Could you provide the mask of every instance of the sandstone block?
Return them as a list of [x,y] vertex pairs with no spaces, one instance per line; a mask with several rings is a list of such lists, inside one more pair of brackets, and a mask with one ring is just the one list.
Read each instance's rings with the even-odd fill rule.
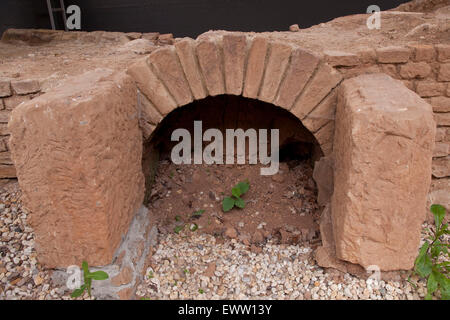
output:
[[439,97],[433,97],[426,100],[432,105],[434,113],[435,112],[450,112],[450,99],[449,97],[445,97],[441,96]]
[[433,157],[442,157],[446,156],[450,154],[450,144],[445,142],[435,142],[435,145],[433,153]]
[[138,87],[149,99],[162,115],[165,115],[177,107],[176,103],[168,92],[165,87],[153,72],[147,62],[147,57],[139,60],[132,65],[128,68],[127,73],[133,78],[136,83]]
[[432,181],[428,198],[428,202],[427,209],[433,204],[440,204],[444,206],[448,210],[450,210],[450,178],[445,178],[441,179],[436,179],[432,180]]
[[245,64],[246,54],[247,41],[246,36],[242,35],[224,35],[222,43],[223,43],[224,66],[225,80],[226,93],[231,94],[237,95],[241,95],[243,86]]
[[139,113],[139,117],[144,119],[152,124],[157,125],[162,119],[163,118],[156,108],[147,98],[147,97],[140,92],[138,92],[137,96],[137,100]]
[[333,143],[334,131],[335,127],[334,125],[334,121],[330,121],[316,132],[314,136],[318,142],[325,156],[327,156],[331,154],[333,147]]
[[450,142],[450,128],[448,127],[438,127],[436,130],[436,136],[435,141],[438,142]]
[[185,76],[177,55],[173,47],[169,47],[165,48],[162,48],[151,53],[149,57],[148,62],[152,64],[157,75],[165,85],[179,106],[185,105],[193,101],[193,100],[190,88]]
[[421,225],[425,217],[425,208],[431,176],[431,158],[434,145],[435,125],[433,120],[431,106],[413,92],[404,87],[402,83],[383,74],[361,75],[345,81],[340,88],[336,114],[336,131],[334,137],[334,155],[335,159],[334,190],[332,201],[332,220],[338,258],[367,267],[375,264],[383,271],[412,268],[417,255],[420,239]]
[[207,95],[206,91],[203,85],[202,76],[198,65],[194,51],[194,40],[187,38],[182,40],[175,43],[175,47],[182,66],[185,74],[190,86],[192,92],[195,99],[204,99]]
[[223,94],[225,93],[225,86],[223,76],[223,69],[221,56],[217,45],[214,40],[202,40],[197,42],[196,50],[200,66],[205,82],[206,87],[209,93],[209,95],[213,96]]
[[247,69],[246,71],[244,87],[243,96],[250,98],[257,98],[259,91],[264,71],[265,65],[265,60],[268,47],[268,40],[263,37],[255,37],[252,42],[248,55]]
[[30,100],[30,96],[28,95],[23,96],[17,95],[12,96],[7,98],[3,98],[5,107],[7,110],[13,110],[14,108],[22,103]]
[[364,48],[366,49],[361,49],[361,50],[357,52],[358,58],[361,64],[371,64],[375,63],[377,59],[376,52],[374,49],[368,48]]
[[448,44],[439,44],[435,46],[437,53],[437,60],[441,62],[445,62],[449,60],[450,60],[450,45]]
[[13,163],[11,159],[11,153],[8,151],[3,151],[5,152],[0,152],[0,165],[13,165]]
[[381,48],[376,50],[378,61],[380,63],[404,63],[408,61],[411,55],[411,49],[406,47],[403,47],[391,46],[389,47]]
[[307,128],[313,133],[317,131],[327,123],[330,121],[334,121],[335,115],[335,111],[337,99],[337,91],[333,90],[321,103],[302,120],[303,125]]
[[450,81],[450,63],[445,63],[447,64],[441,64],[439,68],[438,79],[438,81]]
[[320,59],[314,54],[302,49],[297,48],[293,50],[291,57],[291,61],[286,72],[285,78],[282,83],[277,97],[273,103],[286,109],[290,110],[295,100],[304,88],[306,84],[311,77],[318,64]]
[[351,53],[344,52],[338,51],[334,51],[326,50],[324,52],[327,63],[331,66],[336,67],[350,67],[355,66],[359,64],[359,59],[358,55]]
[[8,123],[10,115],[10,110],[0,110],[0,123]]
[[450,177],[450,156],[446,156],[448,157],[437,158],[433,159],[432,164],[432,173],[434,177],[439,178]]
[[81,261],[88,260],[91,265],[105,265],[111,263],[113,256],[133,217],[142,203],[144,190],[144,180],[142,172],[142,134],[139,128],[136,101],[136,87],[132,79],[123,73],[113,74],[109,69],[96,69],[80,76],[69,79],[61,86],[14,109],[9,126],[11,134],[10,146],[25,204],[31,210],[30,221],[35,233],[39,262],[48,267],[65,267],[69,265],[80,265]]
[[330,203],[334,185],[333,182],[333,171],[334,173],[333,165],[333,160],[329,157],[323,157],[319,159],[321,160],[315,162],[314,166],[313,177],[315,181],[318,188],[318,204],[322,206]]
[[271,103],[274,100],[281,82],[284,73],[289,62],[289,58],[291,54],[292,48],[291,46],[283,43],[278,43],[276,42],[271,44],[269,52],[269,56],[265,70],[264,78],[259,96],[260,100]]
[[434,118],[438,126],[450,126],[450,113],[434,113]]
[[15,167],[12,165],[6,165],[0,164],[0,178],[16,178],[17,176]]
[[0,123],[0,136],[4,136],[9,134],[9,131],[7,127],[7,123]]
[[413,56],[414,56],[413,60],[417,62],[423,61],[428,62],[434,61],[436,56],[436,52],[435,48],[431,45],[419,45],[421,44],[412,46],[413,50]]
[[11,88],[10,80],[4,79],[0,79],[0,97],[6,97],[12,95]]
[[400,76],[405,79],[424,78],[426,78],[431,72],[431,67],[425,62],[409,62],[406,64],[401,66],[400,69]]
[[430,81],[421,81],[423,82],[418,82],[416,86],[416,92],[422,97],[431,97],[443,95],[445,91],[445,86],[443,83],[439,83]]
[[311,79],[309,84],[306,87],[292,109],[291,112],[295,115],[300,119],[304,119],[331,91],[334,88],[339,84],[343,77],[337,71],[326,64],[322,64],[316,72],[313,79]]
[[40,86],[39,81],[35,80],[14,80],[10,82],[13,89],[16,93],[17,94],[21,95],[35,93],[40,91]]

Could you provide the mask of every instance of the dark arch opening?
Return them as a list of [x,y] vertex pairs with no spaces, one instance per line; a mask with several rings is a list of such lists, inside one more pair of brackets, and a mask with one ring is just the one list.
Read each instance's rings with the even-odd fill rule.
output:
[[[164,118],[144,144],[143,159],[142,163],[146,182],[146,192],[144,204],[156,212],[163,230],[171,232],[179,217],[186,221],[193,217],[189,214],[205,209],[205,216],[195,220],[196,224],[215,224],[219,220],[219,225],[211,227],[202,226],[204,230],[220,236],[227,227],[239,228],[242,223],[249,226],[244,233],[250,234],[250,242],[253,233],[264,228],[246,220],[271,219],[265,225],[271,223],[270,232],[263,233],[263,238],[277,238],[283,242],[312,240],[318,236],[318,219],[317,190],[312,177],[313,165],[323,154],[318,143],[310,131],[289,111],[261,101],[232,95],[222,95],[206,98],[176,109]],[[218,128],[226,139],[225,129],[267,129],[279,129],[280,161],[280,168],[278,173],[272,176],[262,176],[258,174],[261,164],[253,165],[248,164],[248,140],[246,140],[246,164],[207,164],[174,165],[170,158],[171,150],[179,141],[171,141],[172,132],[179,128],[187,129],[191,134],[191,140],[194,140],[194,121],[202,121],[202,133],[211,128]],[[236,182],[249,179],[250,189],[245,199],[249,204],[243,209],[234,209],[228,213],[221,211],[221,200],[229,193]],[[211,142],[203,142],[203,148]],[[260,217],[248,218],[256,214]]]

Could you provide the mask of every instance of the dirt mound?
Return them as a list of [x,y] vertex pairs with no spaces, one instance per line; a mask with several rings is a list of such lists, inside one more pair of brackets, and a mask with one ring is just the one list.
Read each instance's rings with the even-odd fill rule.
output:
[[393,11],[416,12],[422,12],[426,13],[433,12],[437,9],[450,5],[450,1],[448,0],[413,0],[413,1],[403,4],[391,10]]
[[[318,220],[320,211],[316,199],[317,190],[312,177],[312,167],[309,161],[300,161],[296,160],[282,163],[278,174],[271,176],[260,176],[260,165],[176,165],[169,161],[163,160],[160,164],[152,194],[150,209],[159,221],[159,230],[163,233],[174,233],[186,228],[199,229],[194,232],[204,232],[220,237],[235,238],[248,245],[252,244],[261,245],[271,238],[278,243],[295,244],[310,242],[315,243],[319,236]],[[251,187],[243,197],[247,205],[242,209],[234,208],[226,213],[222,209],[222,200],[227,196],[231,196],[231,188],[240,181],[248,181]]]

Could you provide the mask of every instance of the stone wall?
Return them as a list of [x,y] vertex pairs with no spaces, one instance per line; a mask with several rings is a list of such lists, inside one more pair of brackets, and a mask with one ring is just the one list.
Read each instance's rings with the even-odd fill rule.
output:
[[432,105],[437,126],[432,166],[432,182],[429,195],[429,203],[439,203],[450,209],[450,97],[450,45],[445,44],[429,45],[415,45],[404,47],[388,47],[351,53],[332,51],[325,51],[324,53],[329,64],[333,66],[347,79],[361,74],[383,72],[403,82],[407,88],[414,91]]
[[38,80],[24,80],[4,79],[0,79],[0,178],[16,178],[16,171],[12,161],[9,149],[9,133],[7,127],[11,111],[18,105],[31,99],[40,94],[41,88]]

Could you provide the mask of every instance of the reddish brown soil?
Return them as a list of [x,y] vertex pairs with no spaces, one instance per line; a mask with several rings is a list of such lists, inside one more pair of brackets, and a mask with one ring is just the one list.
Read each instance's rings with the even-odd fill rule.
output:
[[[308,160],[300,161],[293,160],[286,163],[281,163],[279,173],[272,176],[260,176],[260,165],[175,165],[169,161],[161,161],[157,173],[149,207],[159,221],[159,228],[162,233],[173,232],[176,226],[183,225],[187,228],[195,223],[199,226],[197,232],[204,232],[215,235],[220,238],[225,237],[236,238],[246,244],[262,244],[268,239],[273,239],[277,242],[282,243],[296,244],[304,242],[317,242],[319,231],[317,222],[319,212],[316,200],[316,188],[312,176],[312,168]],[[231,189],[236,183],[247,180],[250,185],[250,189],[243,197],[247,205],[243,209],[235,208],[225,213],[222,209],[222,201],[224,197],[231,195]],[[192,214],[199,210],[205,210],[200,217],[196,217]]]

